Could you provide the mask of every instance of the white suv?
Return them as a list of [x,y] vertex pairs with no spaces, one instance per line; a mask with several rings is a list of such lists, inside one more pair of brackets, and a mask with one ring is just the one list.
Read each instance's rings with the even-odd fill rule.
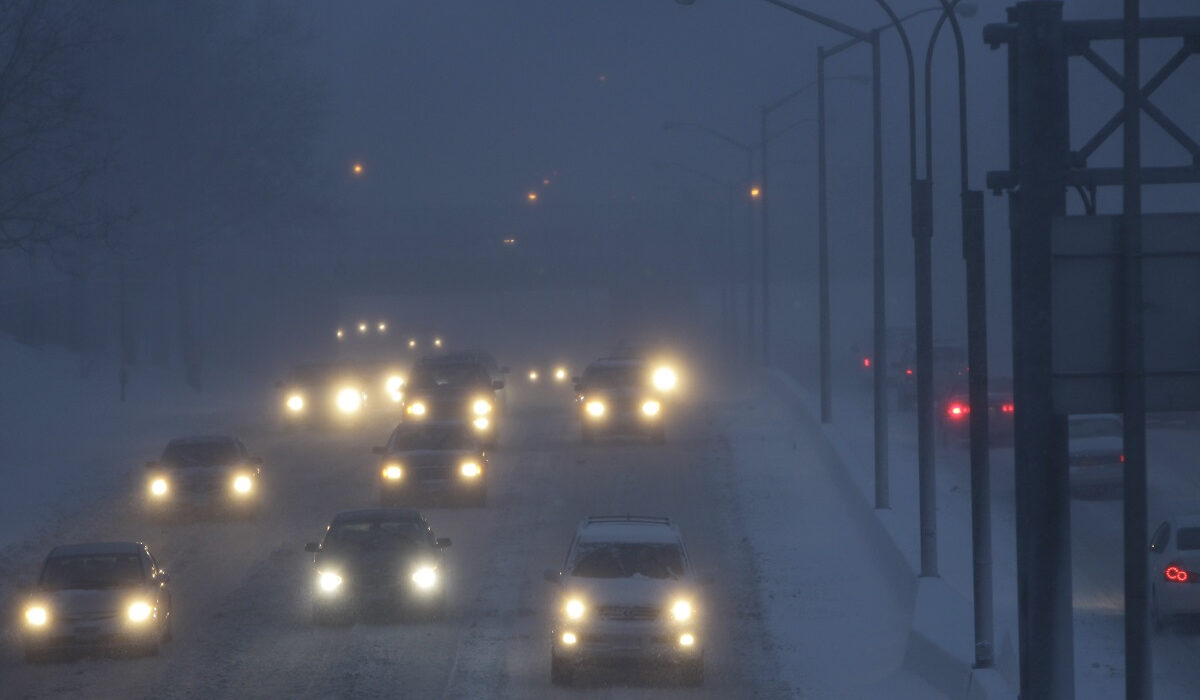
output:
[[667,518],[630,516],[592,516],[580,522],[561,571],[547,570],[544,577],[561,588],[552,616],[551,683],[571,684],[576,668],[582,664],[642,660],[667,663],[679,668],[683,683],[696,686],[703,682],[703,609],[698,600],[699,583],[695,577],[677,526]]
[[1200,513],[1187,516],[1175,517],[1160,524],[1151,538],[1150,547],[1152,618],[1156,629],[1161,630],[1176,616],[1200,614]]

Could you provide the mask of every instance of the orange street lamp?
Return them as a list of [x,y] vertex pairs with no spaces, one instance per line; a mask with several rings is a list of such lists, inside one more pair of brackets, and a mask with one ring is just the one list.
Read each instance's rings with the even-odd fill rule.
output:
[[528,202],[535,203],[538,199],[538,194],[534,191],[530,191],[527,195]]
[[361,176],[364,172],[364,165],[360,162],[355,162],[351,168],[352,173],[356,176]]
[[757,186],[752,186],[749,191],[750,197],[753,199],[759,199],[762,193],[761,189]]

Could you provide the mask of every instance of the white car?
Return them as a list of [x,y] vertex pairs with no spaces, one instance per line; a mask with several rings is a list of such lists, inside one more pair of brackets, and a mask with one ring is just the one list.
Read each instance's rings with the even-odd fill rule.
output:
[[1074,415],[1069,417],[1069,471],[1070,485],[1073,490],[1094,489],[1121,490],[1123,486],[1124,470],[1123,437],[1123,423],[1120,416],[1109,414],[1094,415]]
[[1151,588],[1151,613],[1155,628],[1161,631],[1173,617],[1200,613],[1200,514],[1175,517],[1160,524],[1152,536],[1150,544]]
[[704,610],[698,594],[699,583],[695,578],[678,527],[667,518],[628,516],[593,516],[581,521],[560,571],[546,570],[544,577],[561,588],[555,603],[551,636],[551,682],[559,686],[572,683],[577,667],[587,664],[636,661],[649,661],[678,667],[683,684],[696,685],[703,683]]

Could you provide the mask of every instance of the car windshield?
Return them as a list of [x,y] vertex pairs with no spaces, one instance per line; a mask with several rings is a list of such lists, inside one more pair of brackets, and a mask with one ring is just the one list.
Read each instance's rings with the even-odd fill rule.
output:
[[639,365],[618,365],[616,366],[594,366],[587,369],[583,378],[583,384],[590,387],[616,388],[637,386],[644,383],[645,369]]
[[46,563],[39,583],[41,588],[47,590],[92,589],[114,588],[140,584],[143,580],[143,570],[138,554],[101,554],[51,557]]
[[475,445],[473,438],[466,432],[465,428],[428,428],[398,432],[393,444],[393,449],[398,450],[466,450],[473,449]]
[[419,367],[412,378],[411,383],[414,388],[471,387],[485,387],[490,385],[490,379],[487,373],[479,364],[442,364],[430,366]]
[[411,549],[419,546],[426,540],[426,530],[420,523],[413,521],[361,521],[340,523],[333,525],[327,534],[324,543],[325,548],[337,551],[366,551]]
[[239,458],[238,450],[232,441],[211,441],[205,442],[173,443],[168,445],[163,454],[161,461],[165,466],[186,467],[225,466],[236,462]]
[[1122,424],[1119,420],[1112,418],[1071,419],[1069,426],[1070,438],[1121,437],[1123,432]]
[[659,579],[676,578],[684,573],[682,552],[678,545],[657,543],[622,543],[580,543],[570,574],[574,576],[588,578],[626,578],[637,576]]

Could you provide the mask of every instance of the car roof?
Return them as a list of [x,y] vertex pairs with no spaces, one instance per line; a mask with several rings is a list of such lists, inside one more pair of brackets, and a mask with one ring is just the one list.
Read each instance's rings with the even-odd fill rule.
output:
[[194,436],[187,436],[173,439],[169,441],[168,446],[175,446],[196,444],[219,443],[233,443],[238,440],[232,436],[224,435],[198,435]]
[[648,543],[678,543],[681,539],[679,529],[669,518],[646,516],[590,516],[581,521],[577,531],[577,538],[584,542],[625,542]]
[[1200,527],[1200,513],[1189,513],[1182,515],[1178,515],[1172,518],[1176,529],[1183,528],[1187,528]]
[[330,524],[338,524],[350,522],[386,522],[409,521],[419,521],[423,519],[419,511],[415,509],[399,508],[376,508],[372,509],[363,509],[337,512],[333,518]]
[[94,555],[123,554],[139,554],[145,549],[145,545],[139,542],[93,542],[58,546],[51,550],[49,557],[85,556]]

